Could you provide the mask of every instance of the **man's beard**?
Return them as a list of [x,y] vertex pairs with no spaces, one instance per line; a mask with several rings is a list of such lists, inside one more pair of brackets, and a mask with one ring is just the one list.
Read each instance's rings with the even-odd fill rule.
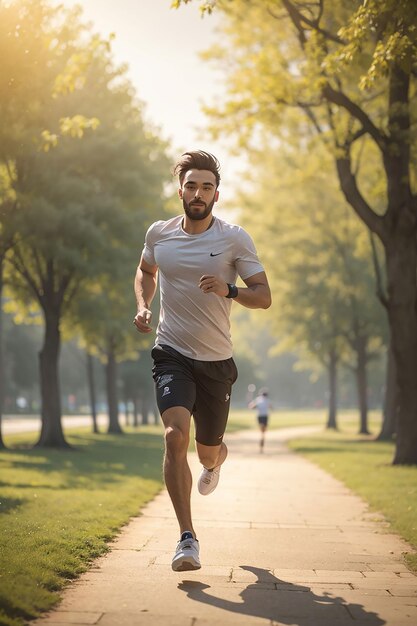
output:
[[215,202],[214,198],[210,204],[206,205],[202,200],[197,204],[203,204],[206,208],[200,213],[194,213],[192,210],[192,203],[188,204],[183,198],[183,205],[184,211],[188,218],[194,221],[199,221],[205,219],[212,211]]

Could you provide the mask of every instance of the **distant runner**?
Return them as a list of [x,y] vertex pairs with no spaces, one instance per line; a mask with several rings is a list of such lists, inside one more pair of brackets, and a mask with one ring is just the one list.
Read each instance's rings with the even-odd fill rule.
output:
[[268,397],[268,391],[265,389],[261,389],[258,396],[251,402],[247,405],[252,409],[256,408],[258,413],[257,418],[261,433],[260,446],[260,450],[261,454],[264,450],[265,434],[268,426],[269,414],[273,407]]

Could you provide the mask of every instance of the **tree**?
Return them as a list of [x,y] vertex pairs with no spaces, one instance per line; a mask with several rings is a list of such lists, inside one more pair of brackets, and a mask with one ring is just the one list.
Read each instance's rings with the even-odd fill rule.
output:
[[[255,152],[251,169],[252,183],[250,190],[239,197],[239,204],[242,208],[243,220],[253,234],[262,258],[265,259],[274,295],[275,312],[271,312],[273,329],[280,342],[280,350],[297,349],[317,359],[328,372],[329,386],[329,406],[328,427],[336,427],[337,368],[343,364],[352,368],[356,376],[361,419],[360,432],[367,432],[367,367],[370,360],[379,354],[386,339],[385,325],[381,308],[376,297],[370,244],[366,229],[353,217],[337,189],[326,152],[318,145],[312,153],[306,149],[273,148],[268,144]],[[261,222],[257,217],[265,206],[267,210]],[[277,168],[282,176],[278,180],[274,175]]]
[[94,358],[90,353],[86,351],[86,360],[87,376],[89,395],[91,409],[91,413],[93,426],[93,433],[99,434],[97,418],[97,411],[96,406],[97,402],[96,387],[94,371]]
[[[385,252],[387,283],[386,305],[397,374],[399,401],[398,424],[394,464],[417,464],[417,312],[416,255],[417,201],[412,162],[416,147],[414,94],[417,71],[417,4],[412,0],[369,0],[365,2],[342,0],[319,0],[307,3],[295,0],[277,0],[272,8],[259,0],[235,0],[231,2],[220,0],[214,4],[224,13],[225,30],[231,46],[213,51],[219,60],[227,58],[228,98],[225,107],[212,107],[211,112],[216,121],[228,119],[222,126],[246,135],[245,140],[260,126],[285,138],[286,129],[295,130],[302,135],[307,124],[316,131],[331,148],[341,189],[352,209],[382,244]],[[373,161],[380,177],[381,202],[377,204],[367,192],[367,185],[356,162],[360,153]],[[294,108],[305,113],[305,125],[291,124]],[[202,7],[211,10],[214,3],[203,2]]]
[[100,285],[94,283],[95,295],[93,300],[86,283],[86,290],[81,290],[74,306],[71,327],[82,333],[83,338],[82,342],[85,346],[89,354],[96,355],[104,365],[105,373],[105,382],[109,419],[108,432],[118,434],[123,433],[119,422],[118,397],[118,362],[134,357],[138,348],[137,338],[131,323],[132,315],[132,282],[126,271],[127,264],[123,263],[127,255],[120,255],[120,264],[117,265],[118,273],[113,270],[113,274],[105,280],[101,277]]
[[152,361],[149,346],[139,351],[139,357],[134,361],[126,361],[121,364],[121,378],[123,385],[124,400],[126,404],[130,401],[133,405],[133,426],[139,426],[138,416],[140,412],[141,415],[141,424],[149,424],[149,412],[153,410],[156,419],[157,415],[154,409],[154,385],[151,373],[152,369]]
[[[60,7],[54,10],[54,20],[47,11],[41,14],[39,39],[48,43],[43,51],[48,69],[41,96],[43,103],[41,118],[27,119],[23,115],[21,141],[8,157],[13,163],[12,187],[18,200],[18,206],[13,216],[16,235],[8,260],[12,269],[9,278],[14,296],[22,302],[34,299],[43,313],[45,325],[45,339],[40,354],[40,369],[42,404],[42,428],[38,446],[67,446],[62,430],[58,367],[62,321],[69,316],[77,294],[84,282],[110,274],[112,262],[125,243],[126,224],[132,225],[129,216],[140,202],[143,209],[135,219],[145,221],[150,199],[155,200],[154,184],[160,172],[155,166],[164,151],[164,146],[143,122],[141,104],[137,102],[131,85],[126,81],[123,68],[114,68],[109,47],[103,44],[82,25],[77,12],[67,13]],[[45,7],[46,3],[32,1],[26,9],[29,14]],[[24,3],[19,1],[18,5],[26,16]],[[163,183],[159,180],[156,189],[160,191]]]
[[[48,257],[47,268],[42,268],[39,255],[34,261],[37,266],[39,282],[24,269],[26,251],[22,250],[24,241],[34,237],[30,227],[38,223],[33,218],[36,202],[30,178],[40,184],[34,175],[35,165],[43,159],[38,150],[46,149],[57,142],[58,138],[72,132],[82,133],[89,122],[79,114],[74,127],[70,116],[55,117],[61,102],[59,97],[74,88],[75,80],[82,80],[82,73],[92,55],[97,53],[101,43],[97,38],[85,47],[83,58],[76,56],[74,44],[82,29],[77,21],[77,11],[66,13],[59,7],[52,7],[42,0],[17,0],[0,6],[0,43],[3,62],[0,83],[0,109],[1,113],[0,134],[0,166],[7,176],[7,187],[3,187],[0,202],[2,208],[0,233],[4,250],[4,242],[10,241],[6,259],[12,262],[16,270],[27,284],[26,290],[21,280],[11,280],[17,274],[9,273],[7,280],[14,285],[14,294],[20,294],[22,301],[27,302],[29,298],[27,288],[31,289],[33,295],[42,306],[54,290],[52,268]],[[41,383],[43,390],[44,401],[43,406],[44,416],[49,416],[50,438],[55,442],[65,445],[60,421],[56,417],[60,409],[56,368],[50,366],[50,360],[57,359],[59,335],[54,328],[54,312],[50,309],[46,318],[45,345],[40,354]],[[58,130],[54,135],[49,132],[49,123],[55,122]],[[62,297],[57,286],[57,301]],[[52,393],[46,393],[49,384]]]

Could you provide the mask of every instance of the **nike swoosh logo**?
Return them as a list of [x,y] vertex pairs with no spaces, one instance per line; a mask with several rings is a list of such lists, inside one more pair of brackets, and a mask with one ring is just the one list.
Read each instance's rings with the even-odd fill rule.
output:
[[219,253],[210,253],[210,256],[213,257],[217,256],[223,253],[221,252]]

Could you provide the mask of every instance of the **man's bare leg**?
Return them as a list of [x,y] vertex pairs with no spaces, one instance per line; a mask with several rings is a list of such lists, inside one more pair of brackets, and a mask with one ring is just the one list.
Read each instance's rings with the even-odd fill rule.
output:
[[262,453],[264,449],[265,434],[266,430],[266,426],[263,424],[262,423],[260,427],[261,433],[260,448],[260,452]]
[[219,479],[220,467],[227,457],[227,447],[223,442],[217,446],[207,446],[196,442],[197,451],[200,461],[203,465],[203,469],[198,480],[198,490],[203,495],[208,495],[214,491],[217,486]]
[[189,442],[190,413],[185,407],[172,407],[163,412],[162,418],[165,428],[165,439],[164,474],[165,483],[177,517],[181,534],[185,531],[191,531],[196,538],[192,522],[190,501],[192,482],[192,477],[187,458],[187,454]]
[[196,447],[199,459],[201,464],[207,469],[212,469],[222,464],[225,460],[227,456],[228,451],[227,447],[224,442],[217,446],[210,446],[204,445],[196,441]]

